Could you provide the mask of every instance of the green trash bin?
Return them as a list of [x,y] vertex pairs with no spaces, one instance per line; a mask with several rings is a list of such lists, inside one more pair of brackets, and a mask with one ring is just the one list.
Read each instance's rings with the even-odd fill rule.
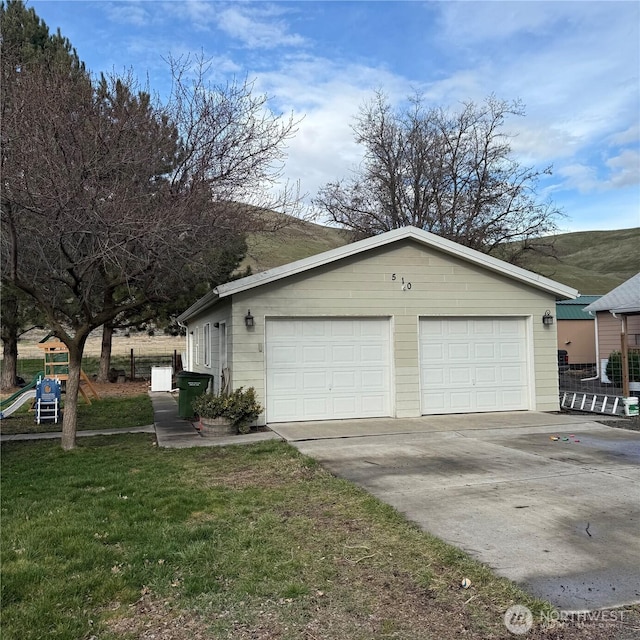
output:
[[180,418],[188,419],[193,417],[194,413],[192,403],[195,398],[205,393],[213,377],[211,374],[203,374],[195,372],[182,371],[177,374],[177,385],[179,390],[178,407],[178,414]]

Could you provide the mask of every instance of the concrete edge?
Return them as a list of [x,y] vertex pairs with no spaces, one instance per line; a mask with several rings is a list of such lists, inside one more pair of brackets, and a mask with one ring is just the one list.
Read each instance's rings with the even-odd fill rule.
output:
[[[101,435],[116,435],[126,433],[146,433],[155,434],[155,429],[154,425],[144,425],[144,426],[125,428],[104,429],[92,430],[84,430],[76,432],[76,437],[87,437]],[[45,432],[43,433],[30,433],[3,435],[0,436],[0,442],[41,440],[62,438],[62,432]]]

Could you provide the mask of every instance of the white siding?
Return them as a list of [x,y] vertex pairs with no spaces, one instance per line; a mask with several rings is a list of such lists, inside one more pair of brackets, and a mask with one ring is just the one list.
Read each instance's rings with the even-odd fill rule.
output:
[[[222,368],[220,353],[220,340],[221,326],[225,327],[226,331],[227,353],[227,368],[232,371],[232,356],[231,337],[229,329],[232,319],[230,302],[226,301],[216,306],[197,317],[190,320],[187,326],[187,347],[190,359],[186,366],[188,370],[200,373],[205,373],[213,375],[213,390],[219,393],[221,380]],[[209,365],[204,365],[204,327],[208,323],[210,327],[210,338],[207,344]],[[197,362],[194,356],[196,340],[198,340],[200,354]]]

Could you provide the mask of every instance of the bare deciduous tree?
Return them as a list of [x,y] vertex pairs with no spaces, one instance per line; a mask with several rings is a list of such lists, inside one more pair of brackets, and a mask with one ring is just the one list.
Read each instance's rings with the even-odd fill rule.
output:
[[318,194],[315,204],[327,212],[333,221],[353,231],[356,237],[366,237],[404,226],[413,225],[486,253],[495,253],[514,262],[533,245],[533,240],[554,231],[559,210],[549,202],[536,200],[536,186],[541,175],[550,173],[550,168],[538,170],[520,165],[512,156],[509,136],[503,131],[506,117],[524,115],[520,102],[508,103],[491,96],[481,106],[469,101],[458,111],[426,106],[421,96],[412,97],[409,109],[395,112],[385,94],[379,93],[359,111],[354,128],[355,140],[364,147],[365,155],[360,169],[352,179],[327,184]]
[[2,243],[3,273],[12,284],[32,298],[56,334],[70,350],[70,363],[64,411],[62,447],[68,449],[74,447],[82,354],[90,331],[151,304],[165,302],[193,285],[194,279],[208,272],[209,249],[245,232],[257,223],[256,209],[241,202],[285,208],[292,192],[286,191],[274,202],[270,182],[280,170],[283,144],[295,133],[295,121],[269,112],[266,97],[255,97],[248,82],[210,88],[204,81],[204,65],[188,76],[186,65],[174,65],[173,96],[166,107],[152,104],[148,94],[137,91],[132,78],[103,79],[95,85],[86,77],[79,81],[65,72],[36,65],[15,69],[3,91],[11,93],[2,124]]

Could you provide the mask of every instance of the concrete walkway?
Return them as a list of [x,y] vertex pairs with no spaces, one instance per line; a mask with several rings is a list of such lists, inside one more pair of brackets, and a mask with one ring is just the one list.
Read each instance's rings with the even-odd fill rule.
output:
[[178,404],[172,395],[167,392],[150,392],[154,412],[155,428],[157,442],[159,447],[174,448],[205,447],[247,444],[268,440],[281,439],[279,435],[271,431],[221,437],[203,436],[190,421],[179,417],[178,412]]
[[[137,427],[108,429],[90,430],[77,431],[77,437],[83,437],[103,435],[116,435],[126,433],[155,433],[154,425],[146,425]],[[0,435],[0,443],[15,441],[27,441],[38,440],[61,439],[62,432],[48,432],[44,433],[32,433],[16,434]]]
[[436,415],[411,418],[380,418],[299,422],[270,424],[269,427],[289,442],[370,436],[401,435],[405,434],[430,433],[444,431],[501,429],[522,428],[544,428],[556,425],[565,426],[589,422],[591,418],[581,415],[556,414],[531,411],[514,411],[510,412],[466,414]]

